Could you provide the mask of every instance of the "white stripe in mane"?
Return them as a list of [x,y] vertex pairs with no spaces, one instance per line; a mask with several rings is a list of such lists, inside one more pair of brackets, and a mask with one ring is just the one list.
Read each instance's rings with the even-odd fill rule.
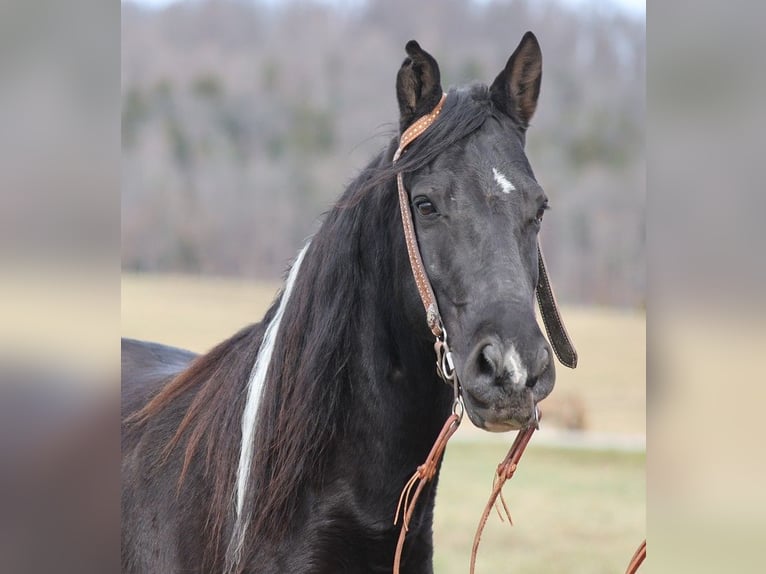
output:
[[299,253],[288,275],[278,308],[266,330],[248,382],[247,397],[242,420],[242,443],[236,481],[236,520],[229,547],[228,565],[230,569],[239,563],[249,517],[243,516],[243,508],[246,497],[252,459],[255,424],[259,405],[279,328],[303,259],[310,245],[310,240]]

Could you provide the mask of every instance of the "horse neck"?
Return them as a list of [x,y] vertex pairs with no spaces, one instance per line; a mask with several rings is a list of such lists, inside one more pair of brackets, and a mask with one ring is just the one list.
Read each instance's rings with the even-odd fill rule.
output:
[[371,494],[370,499],[377,497],[386,519],[391,519],[398,494],[407,479],[424,460],[449,413],[453,391],[436,376],[432,336],[426,325],[426,317],[418,295],[406,251],[396,191],[391,187],[367,193],[356,210],[339,216],[357,218],[356,233],[347,239],[356,256],[350,264],[357,266],[355,274],[360,279],[353,307],[358,327],[344,374],[350,400],[345,417],[344,431],[338,436],[336,468],[328,471],[338,477],[345,469],[357,467],[357,490]]
[[[278,543],[300,534],[314,515],[305,515],[310,501],[321,501],[325,512],[357,513],[357,523],[391,526],[399,491],[426,456],[449,412],[451,390],[436,378],[433,345],[409,267],[394,187],[354,191],[353,184],[337,208],[333,209],[312,241],[296,277],[293,292],[286,306],[261,400],[253,441],[253,460],[244,512],[251,525],[248,530],[253,553],[265,539]],[[427,519],[434,501],[425,499],[419,506]]]
[[[228,554],[233,563],[258,563],[264,553],[313,539],[307,535],[317,523],[325,532],[333,516],[353,516],[354,531],[367,538],[374,552],[381,539],[393,538],[393,517],[399,492],[419,464],[423,462],[449,412],[451,392],[435,375],[433,346],[407,258],[394,186],[361,189],[357,181],[330,213],[312,241],[289,284],[292,292],[286,302],[261,392],[254,432],[242,438],[252,441],[252,461],[238,470],[237,482],[245,467],[250,469]],[[433,497],[423,497],[412,527],[424,526],[424,540],[429,540]],[[388,562],[392,548],[379,553]],[[239,558],[240,547],[247,555]]]

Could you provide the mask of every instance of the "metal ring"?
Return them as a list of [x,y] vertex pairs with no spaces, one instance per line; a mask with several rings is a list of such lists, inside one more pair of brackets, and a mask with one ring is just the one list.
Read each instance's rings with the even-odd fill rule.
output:
[[458,423],[461,422],[465,411],[465,407],[463,401],[462,396],[458,395],[453,402],[452,409],[452,414],[458,416]]
[[445,351],[441,357],[441,369],[443,378],[448,381],[452,381],[455,374],[455,370],[451,352],[445,343]]

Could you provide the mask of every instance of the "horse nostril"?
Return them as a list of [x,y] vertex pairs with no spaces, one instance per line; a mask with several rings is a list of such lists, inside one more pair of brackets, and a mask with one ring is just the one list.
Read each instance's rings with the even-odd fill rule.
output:
[[550,361],[550,355],[547,346],[541,346],[536,354],[535,361],[533,366],[534,368],[527,379],[525,384],[527,388],[533,388],[536,384],[540,376],[545,372],[549,365]]
[[495,373],[495,366],[490,356],[491,354],[490,345],[486,345],[478,355],[478,374],[488,377],[493,377]]
[[535,381],[548,367],[550,362],[550,354],[547,345],[544,345],[538,350],[535,361],[534,376]]

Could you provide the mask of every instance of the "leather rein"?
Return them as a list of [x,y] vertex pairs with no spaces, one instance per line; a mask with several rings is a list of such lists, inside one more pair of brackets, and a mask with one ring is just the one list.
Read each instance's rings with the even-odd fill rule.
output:
[[[445,383],[452,385],[454,392],[452,412],[445,422],[432,448],[423,464],[419,466],[402,490],[397,506],[394,521],[395,526],[401,518],[401,527],[394,558],[393,574],[399,574],[404,542],[417,501],[425,486],[435,475],[448,441],[460,425],[465,410],[460,383],[454,365],[445,327],[442,321],[435,295],[423,263],[416,237],[408,193],[404,185],[403,174],[400,170],[396,175],[399,203],[406,245],[411,268],[426,315],[427,324],[435,338],[434,346],[437,372]],[[571,369],[577,366],[577,353],[561,319],[545,265],[542,252],[538,243],[539,280],[536,291],[537,299],[544,325],[554,352],[561,363]],[[492,508],[496,507],[502,521],[498,501],[498,497],[508,520],[512,524],[510,512],[502,494],[502,488],[505,482],[513,476],[525,449],[538,425],[540,410],[535,406],[535,424],[519,431],[506,457],[498,466],[491,494],[482,514],[474,539],[471,556],[470,573],[474,574],[476,558],[482,533]],[[418,119],[401,134],[398,147],[393,157],[393,164],[397,162],[410,144],[430,127],[439,117],[447,97],[445,93],[432,111]],[[634,574],[647,554],[645,540],[632,559],[626,574]]]

